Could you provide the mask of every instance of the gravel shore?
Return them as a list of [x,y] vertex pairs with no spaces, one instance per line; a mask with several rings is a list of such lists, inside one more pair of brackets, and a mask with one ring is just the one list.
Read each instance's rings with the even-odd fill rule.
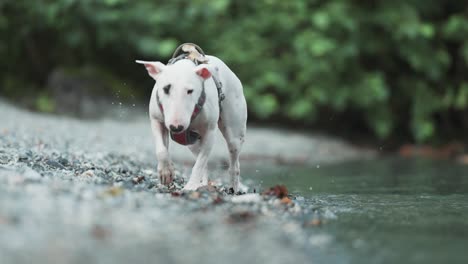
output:
[[[0,255],[3,263],[180,263],[310,263],[312,255],[317,259],[326,254],[328,261],[333,253],[321,246],[330,238],[316,227],[327,218],[326,214],[305,204],[303,197],[282,197],[254,194],[252,189],[247,195],[228,195],[220,183],[214,187],[190,193],[181,193],[180,189],[188,176],[192,158],[189,152],[175,144],[170,147],[179,170],[176,184],[169,189],[159,184],[149,124],[144,114],[134,119],[86,121],[27,112],[0,101]],[[372,157],[372,153],[356,149],[343,142],[323,137],[315,137],[287,132],[278,132],[257,128],[251,128],[243,154],[243,165],[250,166],[258,162],[314,164],[318,163],[342,161],[359,157]],[[213,164],[223,164],[226,148],[219,137],[213,156]],[[224,173],[220,169],[214,171],[218,176]]]

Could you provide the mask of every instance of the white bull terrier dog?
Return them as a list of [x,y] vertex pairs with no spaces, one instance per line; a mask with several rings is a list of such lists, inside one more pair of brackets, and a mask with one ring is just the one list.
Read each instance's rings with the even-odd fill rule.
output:
[[229,170],[231,186],[236,193],[239,189],[240,181],[240,173],[239,156],[246,132],[247,107],[241,82],[225,63],[215,56],[205,56],[202,50],[194,44],[189,43],[180,45],[167,65],[160,62],[136,60],[137,63],[144,64],[149,74],[156,82],[153,88],[149,106],[149,113],[158,163],[158,171],[161,183],[167,185],[172,182],[174,176],[174,168],[170,159],[168,150],[169,142],[169,136],[179,144],[186,145],[197,158],[188,181],[183,190],[195,190],[200,187],[208,184],[208,176],[207,165],[210,153],[214,145],[216,128],[219,127],[227,143],[230,157],[230,165]]

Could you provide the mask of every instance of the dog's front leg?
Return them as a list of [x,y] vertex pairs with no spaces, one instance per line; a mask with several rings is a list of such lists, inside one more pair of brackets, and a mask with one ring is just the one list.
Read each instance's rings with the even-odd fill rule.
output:
[[155,147],[158,164],[158,171],[160,182],[165,185],[169,185],[172,181],[174,176],[174,168],[170,159],[168,151],[168,132],[164,125],[157,120],[151,118],[151,126],[153,135],[155,142]]
[[210,129],[212,130],[208,130],[199,143],[200,144],[199,148],[199,152],[189,180],[183,190],[195,190],[200,187],[208,184],[208,176],[207,167],[209,156],[213,147],[215,135],[215,129]]

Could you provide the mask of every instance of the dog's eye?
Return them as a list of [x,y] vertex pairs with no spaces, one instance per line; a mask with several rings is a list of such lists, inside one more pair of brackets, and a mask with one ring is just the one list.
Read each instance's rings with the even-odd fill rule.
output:
[[163,87],[164,93],[168,95],[170,91],[171,85],[169,85],[171,84],[167,85]]
[[193,93],[193,89],[189,89],[188,91],[187,89],[187,94],[192,94]]

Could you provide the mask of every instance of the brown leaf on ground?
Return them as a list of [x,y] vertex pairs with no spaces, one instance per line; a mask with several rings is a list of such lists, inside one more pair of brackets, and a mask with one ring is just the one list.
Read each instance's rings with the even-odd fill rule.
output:
[[274,196],[281,199],[287,196],[288,195],[288,191],[286,187],[283,185],[277,185],[275,186],[270,188],[266,190],[261,194],[263,195]]
[[111,187],[104,192],[105,195],[114,196],[118,196],[122,194],[123,193],[123,189],[120,187],[112,186],[114,187]]
[[176,192],[172,192],[171,195],[173,197],[178,197],[182,196],[182,193],[180,192],[174,191]]
[[319,219],[312,219],[312,220],[305,222],[304,225],[306,227],[314,227],[321,226],[323,223],[324,222]]
[[239,212],[235,212],[230,214],[227,219],[227,222],[231,224],[242,223],[250,222],[251,221],[255,219],[255,214],[249,211],[243,211]]

